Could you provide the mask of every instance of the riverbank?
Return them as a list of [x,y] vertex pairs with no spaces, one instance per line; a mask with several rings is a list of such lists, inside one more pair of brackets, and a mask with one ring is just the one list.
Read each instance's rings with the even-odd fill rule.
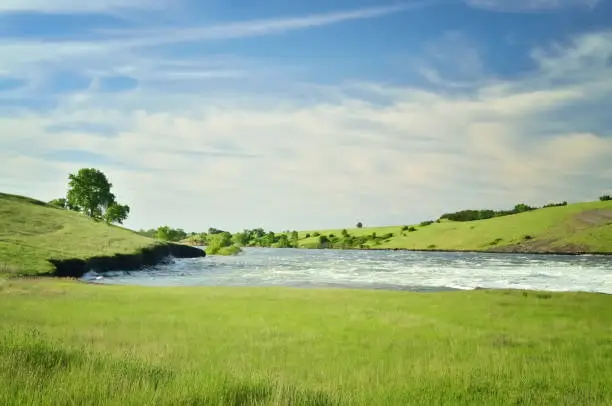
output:
[[442,220],[413,225],[316,230],[298,232],[298,248],[376,249],[418,251],[541,254],[569,255],[592,254],[606,255],[612,253],[612,201],[599,201],[571,204],[566,206],[542,208],[527,212],[483,220],[461,222]]
[[98,286],[63,280],[33,279],[0,281],[0,400],[0,404],[86,403],[109,404],[288,404],[355,405],[394,404],[611,404],[612,350],[609,328],[612,324],[611,295],[480,290],[468,292],[428,293],[325,289],[268,288],[151,288],[116,286]]
[[82,214],[58,208],[36,200],[19,196],[0,194],[0,274],[8,277],[46,275],[79,277],[89,270],[103,271],[117,269],[133,270],[163,262],[169,257],[186,258],[201,257],[206,255],[203,250],[183,245],[162,242],[141,236],[130,230],[120,227],[94,221]]

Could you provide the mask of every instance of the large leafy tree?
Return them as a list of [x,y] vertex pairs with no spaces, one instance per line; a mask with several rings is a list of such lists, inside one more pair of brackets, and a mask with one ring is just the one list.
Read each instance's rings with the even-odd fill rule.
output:
[[129,207],[117,203],[115,196],[111,191],[112,185],[108,180],[105,174],[99,170],[92,168],[84,168],[79,170],[76,174],[69,174],[69,188],[66,199],[67,205],[97,220],[105,219],[108,223],[115,222],[121,223],[126,219],[129,212]]

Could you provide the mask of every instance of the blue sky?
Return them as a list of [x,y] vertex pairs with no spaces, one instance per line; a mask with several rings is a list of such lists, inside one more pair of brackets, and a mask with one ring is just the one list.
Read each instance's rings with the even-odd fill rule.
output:
[[65,193],[68,174],[82,167],[96,167],[108,174],[119,200],[133,207],[128,227],[149,228],[165,224],[199,232],[211,226],[234,231],[254,227],[279,230],[353,226],[358,220],[367,225],[404,224],[437,217],[443,212],[466,208],[504,208],[519,202],[538,204],[561,200],[591,200],[612,189],[612,0],[437,0],[422,1],[342,0],[285,1],[277,0],[101,0],[96,2],[5,0],[0,4],[0,164],[0,190],[49,200]]

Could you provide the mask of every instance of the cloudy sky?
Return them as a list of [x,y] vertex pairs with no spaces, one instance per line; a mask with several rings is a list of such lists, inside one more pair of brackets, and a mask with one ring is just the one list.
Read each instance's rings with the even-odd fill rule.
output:
[[507,208],[519,202],[541,205],[550,201],[595,200],[601,193],[612,191],[612,0],[316,0],[302,1],[266,0],[1,0],[0,5],[0,191],[48,200],[65,194],[68,174],[82,167],[96,167],[108,174],[119,200],[133,208],[127,227],[150,228],[165,224],[201,232],[211,226],[233,231],[257,226],[275,230],[349,227],[360,221],[367,225],[403,224],[434,218],[444,212],[467,208]]

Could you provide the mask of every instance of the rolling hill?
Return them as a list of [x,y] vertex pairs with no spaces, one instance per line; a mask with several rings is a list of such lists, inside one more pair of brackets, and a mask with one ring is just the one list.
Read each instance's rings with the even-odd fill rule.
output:
[[[482,220],[461,222],[444,220],[425,226],[413,225],[415,231],[402,230],[405,226],[370,227],[347,229],[348,235],[356,237],[375,234],[379,237],[378,242],[370,240],[365,248],[376,249],[441,250],[472,251],[554,253],[612,253],[612,200],[571,204],[566,206],[542,208],[527,212]],[[299,247],[304,248],[316,248],[319,244],[319,235],[341,237],[342,229],[303,231],[299,233]],[[387,234],[389,238],[379,238]]]
[[203,251],[190,247],[168,244],[144,237],[124,228],[94,221],[79,213],[58,208],[31,198],[0,193],[0,274],[19,275],[34,275],[60,272],[67,276],[78,276],[89,268],[107,269],[118,267],[132,269],[158,262],[170,253],[176,256],[201,256]]

